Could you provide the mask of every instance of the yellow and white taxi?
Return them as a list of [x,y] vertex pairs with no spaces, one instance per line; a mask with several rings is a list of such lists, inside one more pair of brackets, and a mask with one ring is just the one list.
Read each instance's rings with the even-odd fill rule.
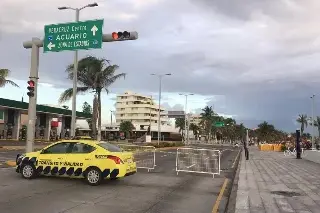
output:
[[135,174],[137,170],[134,160],[133,153],[129,152],[125,152],[117,146],[107,142],[100,142],[92,140],[83,140],[69,140],[57,142],[50,145],[37,152],[32,152],[24,154],[18,154],[16,158],[16,172],[21,173],[22,177],[27,179],[31,179],[41,175],[45,175],[76,178],[85,178],[85,179],[89,185],[99,185],[103,179],[112,179],[112,180]]

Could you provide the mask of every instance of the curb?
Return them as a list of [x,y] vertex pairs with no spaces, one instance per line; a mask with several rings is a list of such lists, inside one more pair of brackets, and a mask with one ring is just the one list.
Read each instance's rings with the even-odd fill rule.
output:
[[225,210],[225,212],[223,213],[234,213],[235,211],[237,194],[239,178],[240,169],[242,157],[242,149],[241,149],[238,160],[238,163],[236,163],[234,174],[234,177],[231,183],[231,188],[229,194],[229,196]]
[[158,150],[164,150],[173,149],[182,148],[186,146],[181,146],[179,147],[166,147],[160,148],[156,148],[156,152]]
[[8,166],[13,167],[17,166],[16,165],[16,162],[12,160],[7,161],[5,162]]

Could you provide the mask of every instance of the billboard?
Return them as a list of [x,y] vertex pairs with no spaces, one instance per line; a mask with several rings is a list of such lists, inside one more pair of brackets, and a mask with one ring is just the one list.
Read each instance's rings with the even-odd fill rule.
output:
[[168,111],[168,118],[185,118],[185,112],[183,111]]

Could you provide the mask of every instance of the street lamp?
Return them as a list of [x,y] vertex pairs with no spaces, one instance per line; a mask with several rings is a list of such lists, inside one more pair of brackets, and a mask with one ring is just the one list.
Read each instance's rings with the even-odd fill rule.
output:
[[172,73],[162,74],[153,74],[155,73],[151,74],[151,75],[156,76],[159,78],[159,101],[158,116],[158,145],[160,144],[160,140],[161,136],[160,138],[161,130],[161,125],[160,114],[161,106],[160,108],[161,104],[161,92],[162,84],[161,86],[162,82],[162,77],[166,76],[170,76],[171,74]]
[[312,95],[310,98],[312,99],[312,123],[311,121],[312,125],[312,148],[315,148],[314,143],[314,108],[315,100],[314,102],[315,96],[316,95]]
[[[73,90],[72,95],[73,93],[72,100],[72,110],[71,129],[71,137],[74,137],[75,135],[76,116],[76,101],[77,83],[77,78],[78,60],[78,52],[76,49],[74,52],[74,62],[73,81]],[[80,11],[88,7],[94,7],[98,6],[98,4],[94,2],[95,3],[88,4],[80,8],[75,8],[63,6],[62,7],[58,7],[59,10],[68,10],[66,9],[74,10],[76,11],[75,20],[77,22],[79,22],[79,15]],[[101,130],[100,132],[100,139],[101,137]]]
[[188,120],[187,115],[187,108],[188,96],[190,95],[194,95],[193,93],[187,94],[180,94],[182,93],[178,94],[181,95],[185,96],[185,140],[187,144],[188,142],[189,136],[188,132],[189,128],[189,125],[187,123],[187,118]]
[[112,110],[110,110],[111,114],[111,127],[112,125],[112,113],[114,113],[114,111]]

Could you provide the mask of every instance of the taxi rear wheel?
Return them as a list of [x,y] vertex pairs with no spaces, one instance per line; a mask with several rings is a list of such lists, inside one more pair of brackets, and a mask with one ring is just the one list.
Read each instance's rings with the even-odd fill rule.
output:
[[92,167],[93,168],[89,168],[86,173],[85,177],[86,181],[89,185],[95,186],[100,184],[102,180],[102,174],[100,170],[96,168]]
[[23,164],[21,168],[21,174],[23,178],[27,179],[31,179],[35,178],[37,174],[36,173],[36,169],[34,165],[30,164]]

